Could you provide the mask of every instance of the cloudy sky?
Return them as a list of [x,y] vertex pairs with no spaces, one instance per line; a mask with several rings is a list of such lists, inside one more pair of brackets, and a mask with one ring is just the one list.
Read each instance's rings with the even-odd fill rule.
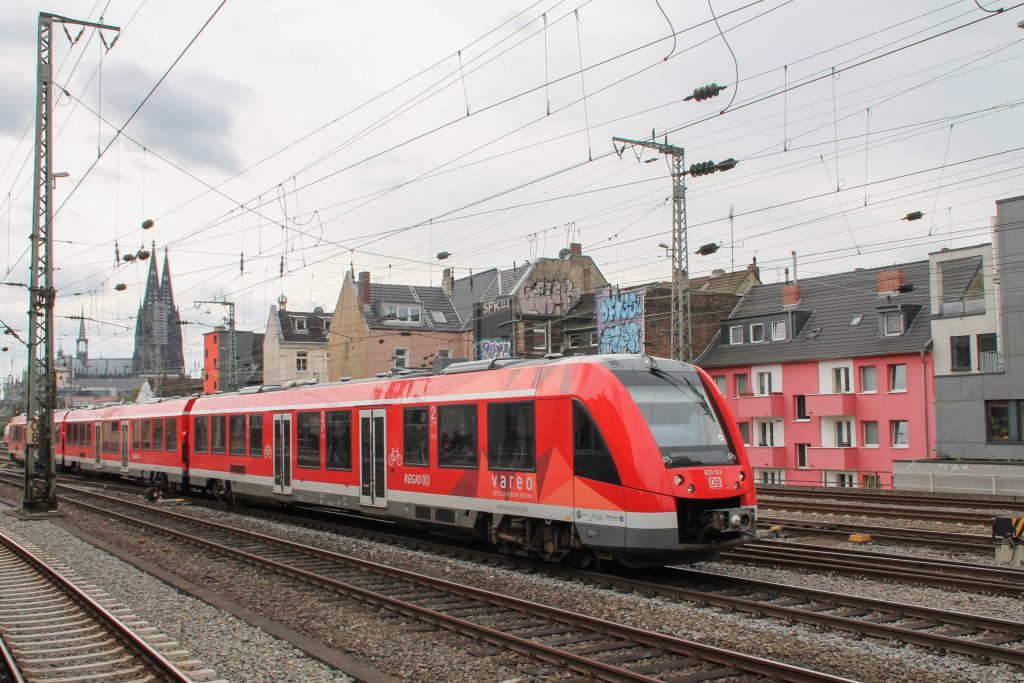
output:
[[[1022,7],[1009,7],[1003,14],[987,13],[974,1],[688,0],[402,1],[368,3],[133,0],[13,1],[0,16],[0,214],[4,248],[0,319],[27,339],[28,236],[31,230],[32,158],[37,22],[40,11],[123,27],[119,38],[95,30],[55,25],[52,61],[61,95],[55,99],[53,171],[67,171],[54,192],[58,344],[72,352],[81,311],[85,311],[91,356],[129,357],[148,266],[116,260],[156,241],[160,267],[168,248],[176,299],[185,322],[187,365],[195,371],[201,358],[201,335],[224,318],[226,308],[193,303],[213,299],[235,302],[239,329],[263,330],[270,307],[284,293],[292,310],[333,309],[345,271],[369,271],[376,282],[439,284],[442,266],[460,275],[556,254],[570,242],[580,242],[611,282],[626,286],[669,277],[670,261],[658,244],[671,242],[671,189],[666,158],[643,148],[615,149],[611,137],[665,141],[686,149],[686,163],[735,158],[740,164],[730,172],[687,179],[688,243],[722,245],[712,257],[690,257],[694,275],[744,266],[756,256],[765,282],[776,282],[796,250],[801,277],[926,258],[938,248],[987,242],[995,199],[1024,194],[1024,104]],[[8,335],[1,375],[21,372],[26,352]],[[716,99],[685,101],[695,87],[713,82],[729,85]],[[925,212],[919,221],[900,220],[914,210]]]

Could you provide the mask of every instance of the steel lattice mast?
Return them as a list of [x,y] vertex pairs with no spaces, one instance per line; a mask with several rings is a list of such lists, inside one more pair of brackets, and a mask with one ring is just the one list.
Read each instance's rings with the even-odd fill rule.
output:
[[68,24],[119,31],[118,27],[75,20],[47,13],[40,13],[38,24],[37,87],[31,261],[28,355],[28,365],[26,385],[26,415],[27,419],[23,508],[29,512],[44,512],[56,509],[56,467],[53,455],[54,439],[53,411],[56,399],[56,375],[54,362],[53,311],[56,292],[53,280],[53,218],[52,189],[53,185],[51,120],[53,103],[51,48],[53,23]]

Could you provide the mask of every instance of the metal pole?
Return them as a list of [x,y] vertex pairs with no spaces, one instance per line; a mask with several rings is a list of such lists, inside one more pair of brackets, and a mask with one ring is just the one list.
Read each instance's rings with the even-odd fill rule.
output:
[[55,380],[53,363],[52,311],[55,292],[52,286],[52,218],[51,187],[52,159],[50,121],[52,113],[51,91],[52,69],[50,58],[52,16],[40,13],[38,25],[37,85],[32,231],[28,355],[26,391],[26,440],[23,509],[29,512],[43,512],[56,510],[55,462],[52,456],[53,411],[55,396]]
[[53,23],[75,24],[102,29],[120,30],[116,27],[78,21],[40,12],[38,22],[37,83],[31,260],[28,359],[25,405],[27,418],[23,506],[24,512],[46,512],[56,510],[56,464],[53,456],[54,434],[53,412],[56,404],[56,379],[54,361],[53,311],[56,292],[53,279],[52,139],[50,122],[52,115],[52,81],[51,44]]

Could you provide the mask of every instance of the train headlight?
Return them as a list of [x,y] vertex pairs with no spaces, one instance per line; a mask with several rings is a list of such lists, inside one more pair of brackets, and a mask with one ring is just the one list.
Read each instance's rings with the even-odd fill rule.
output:
[[745,471],[741,470],[739,473],[739,480],[744,482],[746,478]]
[[683,483],[684,479],[682,475],[676,474],[673,479],[675,485],[680,485]]
[[690,484],[687,488],[687,492],[691,494],[695,493],[695,488],[694,484]]
[[736,482],[734,482],[734,489],[739,489],[740,487],[740,482],[738,481]]

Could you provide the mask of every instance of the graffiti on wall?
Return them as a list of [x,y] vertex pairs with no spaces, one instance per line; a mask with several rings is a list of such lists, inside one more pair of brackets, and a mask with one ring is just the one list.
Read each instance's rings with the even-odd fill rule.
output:
[[596,297],[598,337],[598,352],[603,354],[614,353],[644,353],[644,290],[614,293],[609,290]]
[[509,339],[495,338],[485,338],[476,344],[476,357],[478,360],[502,358],[511,358],[511,342]]
[[529,313],[541,315],[560,315],[568,312],[580,297],[581,291],[571,280],[566,279],[558,282],[552,281],[535,281],[527,283],[521,290],[519,294],[519,305],[521,313]]

